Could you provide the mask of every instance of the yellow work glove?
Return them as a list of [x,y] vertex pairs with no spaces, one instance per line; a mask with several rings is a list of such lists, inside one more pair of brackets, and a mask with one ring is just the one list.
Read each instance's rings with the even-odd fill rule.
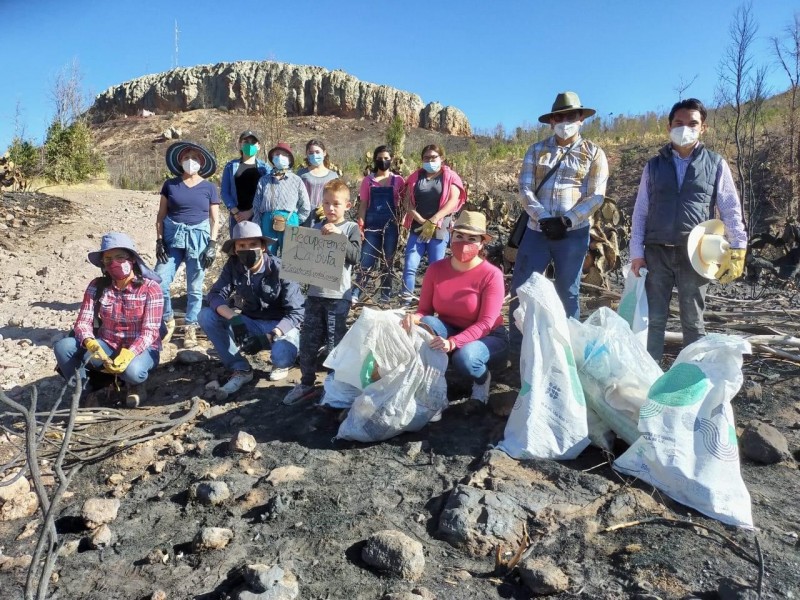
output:
[[105,363],[109,361],[109,357],[108,356],[95,338],[88,338],[84,340],[83,344],[86,349],[91,355],[93,359],[101,361]]
[[716,276],[720,283],[725,284],[732,282],[741,276],[744,270],[746,249],[731,249],[725,256],[718,269]]
[[420,231],[418,235],[418,240],[422,242],[426,242],[430,241],[435,233],[437,228],[436,224],[428,220],[423,223]]
[[323,205],[319,205],[315,210],[315,213],[318,220],[323,220],[325,217],[325,213]]
[[107,370],[112,373],[119,374],[123,373],[127,368],[136,355],[130,350],[126,348],[122,348],[117,356],[113,360],[112,365],[107,366]]

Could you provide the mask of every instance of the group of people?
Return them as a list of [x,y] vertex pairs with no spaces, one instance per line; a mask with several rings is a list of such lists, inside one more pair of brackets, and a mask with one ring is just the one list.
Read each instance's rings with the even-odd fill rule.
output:
[[[216,259],[220,200],[215,186],[206,180],[217,169],[214,157],[200,145],[178,141],[167,150],[166,164],[175,177],[163,183],[156,223],[156,265],[153,271],[143,262],[128,235],[109,233],[88,259],[103,272],[86,290],[73,334],[54,348],[60,371],[67,379],[77,373],[86,381],[87,369],[117,376],[128,384],[127,405],[135,408],[144,398],[143,381],[158,363],[161,344],[172,336],[175,324],[169,289],[179,265],[186,264],[187,296],[183,347],[196,346],[198,326],[203,330],[231,375],[221,391],[232,395],[254,377],[247,355],[269,349],[272,365],[270,380],[283,380],[299,356],[301,379],[283,399],[289,405],[312,397],[321,390],[315,385],[318,357],[331,351],[345,334],[347,318],[368,277],[379,275],[382,303],[392,299],[392,266],[402,227],[409,230],[399,300],[409,310],[399,325],[407,330],[420,325],[432,334],[431,348],[448,353],[453,369],[472,384],[471,399],[488,402],[492,370],[518,363],[522,334],[511,322],[507,328],[502,313],[506,291],[502,271],[485,259],[485,247],[492,239],[484,214],[462,209],[467,195],[461,179],[445,162],[444,149],[432,144],[421,150],[421,166],[406,179],[392,171],[392,149],[386,146],[375,147],[370,173],[361,181],[356,221],[350,221],[351,191],[331,167],[324,143],[312,139],[306,146],[305,166],[295,173],[295,158],[289,145],[279,142],[267,152],[268,163],[259,159],[260,138],[251,130],[239,136],[240,156],[224,165],[220,193],[229,213],[230,238],[220,249],[228,259],[202,307],[204,274]],[[633,273],[647,277],[645,285],[650,311],[648,350],[655,359],[661,359],[670,296],[677,286],[684,342],[688,344],[702,336],[704,300],[709,280],[731,281],[742,274],[747,239],[736,189],[727,163],[699,140],[706,129],[706,109],[698,99],[677,102],[668,115],[669,142],[645,165],[634,208],[631,253]],[[609,170],[604,150],[581,136],[581,126],[596,110],[583,106],[577,94],[564,91],[538,120],[551,126],[554,134],[527,149],[519,179],[520,201],[528,221],[518,249],[510,289],[510,316],[516,307],[516,288],[553,263],[555,287],[567,316],[579,318],[580,275],[589,245],[590,219],[604,199]],[[323,235],[340,234],[348,239],[339,289],[310,285],[303,294],[300,284],[282,277],[280,256],[285,228],[298,225],[315,228]],[[428,264],[415,309],[411,309],[419,264],[427,254]],[[363,267],[353,282],[352,267]]]

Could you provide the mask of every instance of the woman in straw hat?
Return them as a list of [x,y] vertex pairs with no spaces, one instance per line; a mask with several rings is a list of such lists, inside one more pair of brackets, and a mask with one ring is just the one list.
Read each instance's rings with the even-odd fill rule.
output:
[[452,363],[458,374],[468,378],[473,382],[471,398],[484,403],[488,402],[491,378],[489,368],[505,365],[509,349],[508,335],[501,313],[505,291],[503,276],[499,269],[481,257],[485,244],[493,237],[486,232],[486,217],[480,212],[464,211],[459,216],[452,229],[451,256],[431,264],[424,276],[417,312],[404,316],[402,325],[407,331],[414,325],[423,325],[435,335],[431,347],[451,354]]

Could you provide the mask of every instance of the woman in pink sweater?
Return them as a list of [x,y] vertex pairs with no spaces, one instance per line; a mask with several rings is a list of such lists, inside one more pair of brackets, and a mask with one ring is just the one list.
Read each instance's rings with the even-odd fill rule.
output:
[[486,231],[486,217],[480,212],[463,211],[454,225],[451,246],[452,256],[433,263],[424,275],[417,312],[403,317],[402,326],[408,331],[415,323],[424,326],[436,336],[430,343],[431,347],[451,354],[452,365],[459,374],[471,379],[473,383],[471,398],[486,403],[488,399],[491,379],[489,368],[505,364],[509,348],[508,335],[501,312],[505,293],[503,275],[499,269],[481,257],[481,251],[492,237]]

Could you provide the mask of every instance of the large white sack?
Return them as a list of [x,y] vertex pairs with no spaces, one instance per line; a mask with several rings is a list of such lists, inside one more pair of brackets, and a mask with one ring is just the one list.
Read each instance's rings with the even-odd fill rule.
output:
[[583,324],[574,319],[569,319],[570,339],[587,405],[621,438],[630,445],[639,437],[638,423],[640,409],[645,404],[650,387],[663,373],[658,365],[646,351],[645,347],[636,342],[635,335],[620,315],[605,307],[600,307]]
[[576,458],[589,443],[586,406],[573,355],[565,311],[552,283],[541,274],[535,273],[516,291],[521,304],[514,314],[517,325],[523,334],[520,364],[521,388],[505,429],[504,438],[497,447],[516,459],[544,458],[569,459]]
[[742,385],[742,355],[751,351],[750,344],[742,338],[720,334],[711,334],[686,347],[678,356],[672,367],[654,383],[649,392],[647,402],[640,412],[639,428],[642,435],[613,465],[615,469],[650,483],[677,501],[725,523],[750,528],[753,524],[749,493],[741,477],[734,416],[730,402]]
[[[434,337],[421,327],[414,327],[408,335],[397,323],[395,328],[384,331],[383,343],[372,351],[379,367],[380,379],[365,386],[361,394],[356,398],[345,419],[340,425],[337,438],[366,442],[383,441],[407,431],[416,431],[422,428],[438,413],[448,406],[445,372],[449,361],[446,352],[431,349],[428,344]],[[392,348],[403,349],[409,343],[414,350],[407,362],[399,364],[395,361],[384,362],[393,352]],[[400,355],[395,351],[393,359]]]
[[631,262],[622,267],[622,271],[625,281],[622,295],[617,312],[627,323],[635,335],[635,339],[646,349],[649,318],[649,308],[645,288],[645,282],[647,274],[647,268],[640,269],[640,277],[636,277],[631,268]]

